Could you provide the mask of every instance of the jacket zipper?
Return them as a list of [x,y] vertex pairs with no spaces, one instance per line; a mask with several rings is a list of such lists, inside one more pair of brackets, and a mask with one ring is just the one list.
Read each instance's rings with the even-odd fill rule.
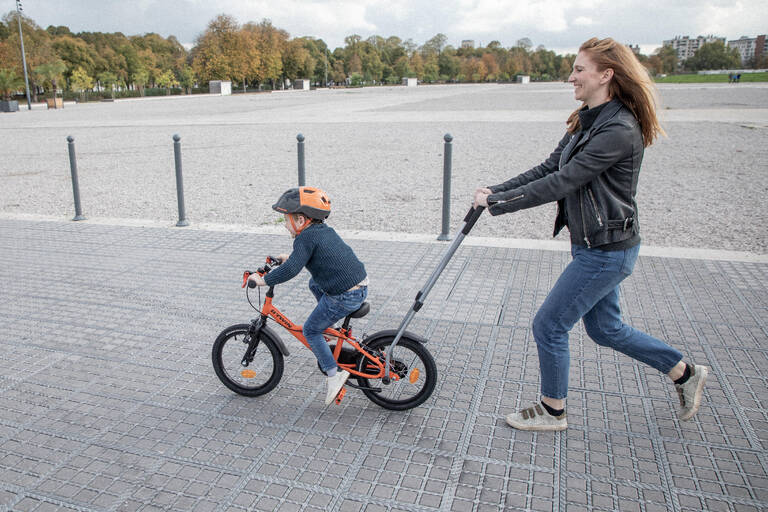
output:
[[594,208],[599,226],[603,228],[603,222],[600,215],[593,193],[591,189],[587,189],[589,196]]
[[498,204],[516,201],[525,197],[524,194],[522,194],[518,196],[507,200],[500,201],[497,203],[495,204]]
[[587,236],[587,230],[586,223],[584,215],[582,198],[583,194],[583,189],[580,189],[580,201],[579,203],[584,235],[584,240],[588,248],[591,248],[591,244]]

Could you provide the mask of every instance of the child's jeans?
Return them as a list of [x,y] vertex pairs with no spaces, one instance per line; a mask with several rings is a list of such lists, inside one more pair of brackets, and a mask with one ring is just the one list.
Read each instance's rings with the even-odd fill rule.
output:
[[367,285],[338,295],[328,295],[310,278],[309,287],[319,303],[303,325],[303,333],[318,361],[321,369],[326,372],[338,366],[329,347],[322,335],[323,331],[348,315],[359,309],[367,296]]

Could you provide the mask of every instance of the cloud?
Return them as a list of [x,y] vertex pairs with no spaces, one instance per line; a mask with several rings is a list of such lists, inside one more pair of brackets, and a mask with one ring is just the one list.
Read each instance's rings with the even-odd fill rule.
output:
[[567,29],[566,10],[572,3],[561,0],[544,0],[525,2],[501,2],[497,0],[460,0],[460,4],[464,9],[462,20],[456,28],[460,31],[472,33],[487,33],[500,32],[516,27],[533,27],[544,32],[560,32]]
[[580,26],[589,26],[593,24],[593,22],[592,18],[584,16],[578,16],[580,17],[576,17],[573,21],[573,25]]

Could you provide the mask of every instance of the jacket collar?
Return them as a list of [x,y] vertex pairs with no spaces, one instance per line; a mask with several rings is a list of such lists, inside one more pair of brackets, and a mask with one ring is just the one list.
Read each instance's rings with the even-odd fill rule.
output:
[[617,98],[613,98],[603,106],[602,110],[599,113],[589,129],[586,131],[591,132],[610,119],[624,106]]
[[572,136],[572,139],[561,154],[560,166],[567,162],[576,149],[587,143],[591,136],[591,133],[607,122],[616,115],[623,105],[618,99],[614,98],[604,105],[604,106],[591,126],[585,132],[580,130]]

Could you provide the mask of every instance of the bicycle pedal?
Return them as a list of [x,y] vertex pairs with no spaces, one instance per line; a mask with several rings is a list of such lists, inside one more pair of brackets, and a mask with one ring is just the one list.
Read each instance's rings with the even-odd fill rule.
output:
[[335,399],[335,403],[338,405],[340,405],[342,400],[346,393],[346,390],[343,386],[340,391],[338,393]]

